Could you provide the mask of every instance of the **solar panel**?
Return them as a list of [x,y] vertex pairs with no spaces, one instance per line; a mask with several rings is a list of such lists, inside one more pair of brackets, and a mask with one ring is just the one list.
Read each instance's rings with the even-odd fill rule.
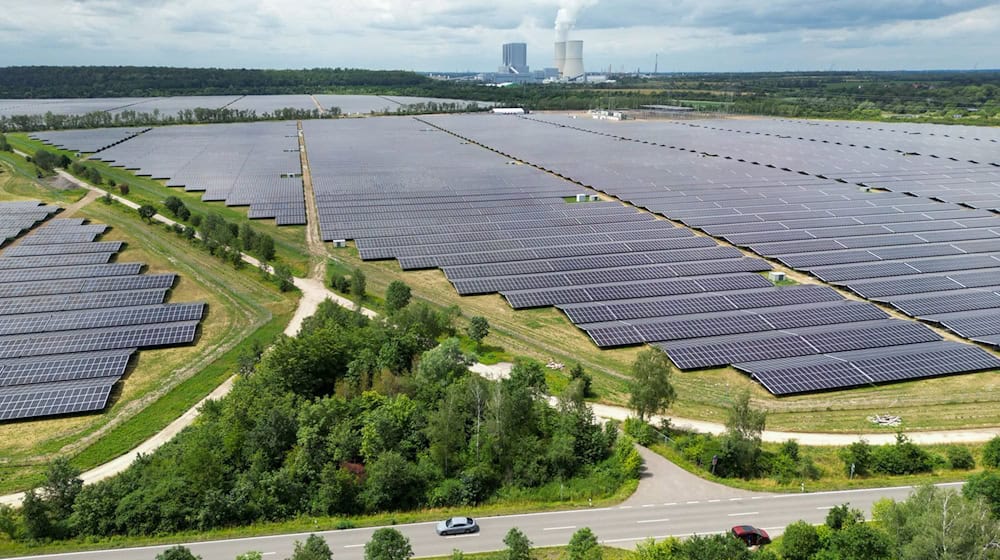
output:
[[118,377],[99,377],[99,378],[7,387],[0,387],[0,421],[12,420],[33,417],[96,411],[105,407],[113,387],[118,381]]

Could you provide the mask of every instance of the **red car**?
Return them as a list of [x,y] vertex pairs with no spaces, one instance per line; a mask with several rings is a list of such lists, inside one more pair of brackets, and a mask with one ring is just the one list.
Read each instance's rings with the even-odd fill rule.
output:
[[771,540],[768,534],[765,530],[756,528],[748,525],[741,525],[732,527],[731,532],[733,536],[742,541],[749,547],[754,547],[769,544]]

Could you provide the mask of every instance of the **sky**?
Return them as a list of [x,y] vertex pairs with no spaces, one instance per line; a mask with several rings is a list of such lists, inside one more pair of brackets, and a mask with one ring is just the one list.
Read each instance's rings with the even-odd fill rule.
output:
[[944,0],[466,0],[3,0],[0,16],[0,65],[139,65],[250,68],[342,67],[428,71],[493,71],[500,63],[503,42],[527,42],[529,65],[536,69],[552,65],[554,24],[560,8],[574,21],[569,38],[584,40],[584,59],[588,71],[652,71],[657,54],[661,71],[906,70],[1000,68],[1000,1]]

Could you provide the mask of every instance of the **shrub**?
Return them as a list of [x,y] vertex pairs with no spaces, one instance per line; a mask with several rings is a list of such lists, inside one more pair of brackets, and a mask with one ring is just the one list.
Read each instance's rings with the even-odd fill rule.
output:
[[983,457],[982,461],[984,466],[996,468],[1000,468],[1000,435],[992,439],[984,446],[983,453]]
[[864,514],[860,510],[851,509],[847,503],[831,508],[828,513],[825,522],[826,526],[835,531],[839,531],[846,526],[855,524],[864,521]]
[[850,475],[852,466],[854,466],[854,475],[861,476],[867,475],[871,467],[872,455],[872,446],[862,439],[840,450],[839,455],[844,464],[846,474]]
[[375,531],[372,535],[371,539],[365,546],[365,552],[364,556],[365,560],[408,560],[413,556],[413,552],[409,539],[397,530],[392,528],[382,528]]
[[506,554],[506,560],[531,560],[531,541],[516,527],[510,529],[502,541],[507,545]]
[[118,186],[118,188],[120,192],[123,196],[128,195],[130,191],[130,186],[127,184],[123,183]]
[[952,469],[969,470],[975,468],[975,461],[970,450],[964,446],[954,445],[947,448],[946,452],[948,463]]
[[904,434],[899,433],[895,444],[879,446],[873,450],[871,468],[873,472],[895,475],[910,474],[933,471],[933,459],[930,454],[910,441]]
[[567,547],[568,560],[601,560],[603,555],[596,536],[589,527],[585,527],[576,531],[572,536]]
[[622,429],[638,443],[644,446],[648,446],[656,441],[656,434],[652,427],[646,422],[636,417],[629,416],[624,422]]
[[816,529],[813,525],[803,521],[796,521],[786,527],[781,543],[781,553],[783,558],[787,560],[807,560],[820,549],[820,540]]
[[971,476],[968,480],[962,490],[965,497],[971,499],[982,498],[991,510],[994,516],[1000,518],[1000,474],[993,471],[987,471]]

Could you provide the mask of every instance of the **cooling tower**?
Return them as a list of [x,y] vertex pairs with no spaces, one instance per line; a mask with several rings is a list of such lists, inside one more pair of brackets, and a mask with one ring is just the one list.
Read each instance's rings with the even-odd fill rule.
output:
[[566,59],[567,42],[563,41],[555,42],[555,65],[561,75],[562,75]]
[[585,73],[582,54],[583,46],[583,41],[577,40],[572,40],[565,43],[565,57],[563,66],[561,68],[562,74],[564,78],[573,79],[581,76]]

